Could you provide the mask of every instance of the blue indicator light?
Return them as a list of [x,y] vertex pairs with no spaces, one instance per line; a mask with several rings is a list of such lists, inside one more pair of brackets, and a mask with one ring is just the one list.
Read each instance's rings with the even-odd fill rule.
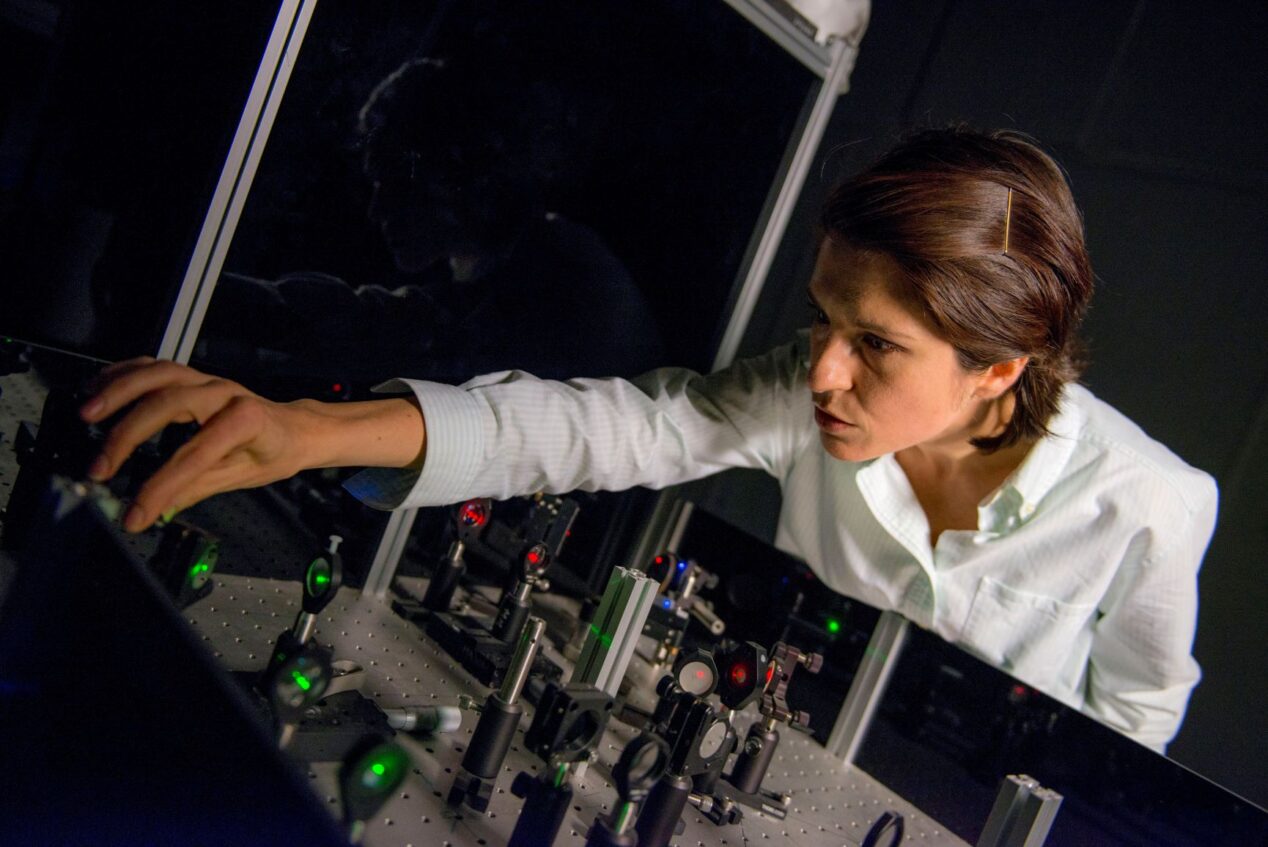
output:
[[671,608],[672,604],[671,600],[667,598],[662,601],[663,608],[667,609]]
[[687,562],[683,560],[679,560],[677,564],[677,570],[681,571],[685,570],[687,566]]

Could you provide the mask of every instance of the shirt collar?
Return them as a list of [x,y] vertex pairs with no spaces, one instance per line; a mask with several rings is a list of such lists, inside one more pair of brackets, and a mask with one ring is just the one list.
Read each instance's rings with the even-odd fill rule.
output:
[[1074,451],[1085,417],[1083,409],[1071,396],[1068,387],[1062,394],[1058,410],[1048,424],[1049,434],[1037,441],[1021,464],[979,511],[979,526],[984,529],[1027,519],[1034,513],[1040,502],[1055,484]]

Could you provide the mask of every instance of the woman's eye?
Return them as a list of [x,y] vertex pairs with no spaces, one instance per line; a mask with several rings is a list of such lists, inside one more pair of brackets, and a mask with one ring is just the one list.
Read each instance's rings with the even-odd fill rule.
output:
[[870,334],[865,334],[862,339],[864,344],[875,352],[882,353],[888,353],[898,349],[897,346],[877,336]]
[[807,306],[810,311],[812,324],[817,324],[821,325],[829,323],[828,317],[815,301],[807,300]]

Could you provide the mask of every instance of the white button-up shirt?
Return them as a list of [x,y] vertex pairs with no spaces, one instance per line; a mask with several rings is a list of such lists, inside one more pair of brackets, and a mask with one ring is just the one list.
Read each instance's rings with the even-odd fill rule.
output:
[[506,498],[538,491],[620,490],[637,485],[663,487],[734,467],[760,468],[778,478],[784,491],[776,545],[804,559],[829,587],[879,608],[892,609],[1039,689],[1160,750],[1177,731],[1200,670],[1190,654],[1197,614],[1197,570],[1214,527],[1218,492],[1211,477],[1189,466],[1083,387],[1067,385],[1059,411],[1017,470],[979,506],[977,530],[945,531],[931,547],[928,521],[893,454],[855,464],[834,459],[821,447],[806,383],[809,344],[804,333],[797,342],[707,376],[680,369],[660,369],[634,380],[543,381],[519,372],[491,373],[458,387],[396,379],[382,389],[415,391],[428,429],[422,473],[370,468],[347,483],[359,498],[379,509],[449,504],[473,497]]

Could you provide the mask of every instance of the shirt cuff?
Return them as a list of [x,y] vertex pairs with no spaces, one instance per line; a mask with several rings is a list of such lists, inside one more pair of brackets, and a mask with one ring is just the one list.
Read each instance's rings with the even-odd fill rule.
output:
[[369,468],[354,475],[344,483],[345,489],[371,508],[384,510],[446,505],[465,499],[465,492],[470,488],[484,450],[483,403],[462,388],[439,383],[396,378],[377,385],[372,390],[377,393],[401,393],[412,390],[424,417],[426,449],[422,470],[403,468]]

